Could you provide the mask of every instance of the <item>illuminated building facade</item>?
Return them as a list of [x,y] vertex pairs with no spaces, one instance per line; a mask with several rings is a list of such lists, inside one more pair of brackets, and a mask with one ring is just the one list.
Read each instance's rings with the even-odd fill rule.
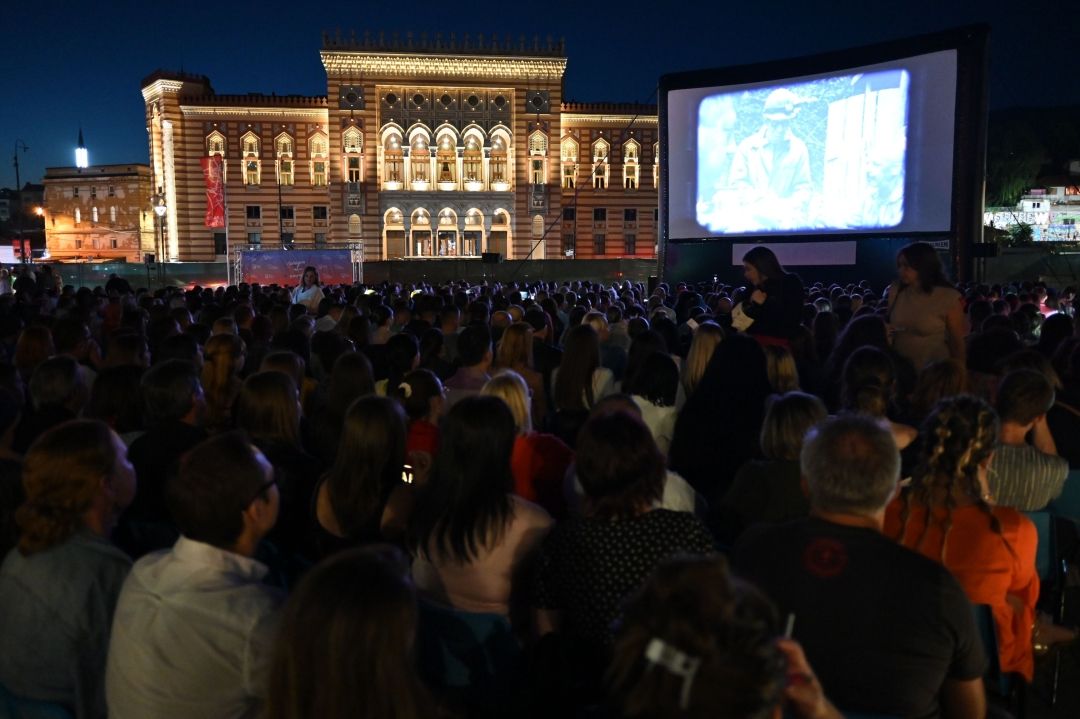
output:
[[[206,77],[158,71],[143,81],[153,186],[165,199],[165,257],[170,260],[211,260],[237,248],[346,247],[362,251],[365,261],[474,257],[489,251],[510,259],[653,257],[657,240],[657,120],[655,106],[565,104],[561,91],[567,62],[562,45],[477,39],[415,40],[409,34],[404,41],[325,37],[321,56],[327,77],[327,96],[216,95]],[[223,158],[225,208],[223,227],[207,227],[207,202],[203,166],[213,154]]]
[[51,257],[60,260],[108,259],[141,262],[147,253],[155,253],[155,217],[148,203],[152,188],[149,166],[140,164],[47,168],[44,179],[44,202],[45,240]]

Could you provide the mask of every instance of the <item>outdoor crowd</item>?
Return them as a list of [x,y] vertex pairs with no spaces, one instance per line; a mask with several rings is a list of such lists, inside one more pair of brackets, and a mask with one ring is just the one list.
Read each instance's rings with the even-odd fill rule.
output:
[[[746,286],[530,282],[324,286],[310,266],[296,287],[246,285],[146,292],[115,276],[99,289],[61,287],[48,267],[21,275],[0,301],[0,707],[53,707],[80,718],[265,717],[276,719],[500,716],[671,717],[985,716],[989,661],[1031,682],[1037,653],[1068,650],[1077,634],[1042,608],[1036,558],[1040,536],[1027,515],[1057,500],[1080,461],[1080,324],[1073,319],[1073,291],[1032,283],[956,286],[947,282],[935,249],[918,242],[901,250],[891,286],[804,284],[762,246],[744,257]],[[993,620],[997,645],[986,647],[977,623],[980,610]]]

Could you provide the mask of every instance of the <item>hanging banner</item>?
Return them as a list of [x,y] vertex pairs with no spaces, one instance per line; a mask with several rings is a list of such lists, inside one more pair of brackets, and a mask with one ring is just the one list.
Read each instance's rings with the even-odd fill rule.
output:
[[225,228],[225,206],[223,168],[223,159],[219,154],[201,158],[202,167],[206,189],[207,207],[205,219],[205,226],[209,228]]

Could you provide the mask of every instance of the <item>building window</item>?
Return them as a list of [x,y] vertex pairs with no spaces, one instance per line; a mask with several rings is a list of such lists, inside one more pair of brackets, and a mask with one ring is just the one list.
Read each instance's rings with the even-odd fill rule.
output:
[[572,137],[566,137],[561,142],[562,187],[568,189],[573,189],[575,185],[578,163],[579,143]]
[[112,206],[109,208],[110,220],[111,223],[116,223],[117,219],[117,210],[116,206]]
[[562,238],[562,251],[564,256],[571,257],[573,256],[576,250],[576,236],[572,233],[565,233]]
[[639,185],[639,173],[640,145],[634,140],[630,140],[623,145],[623,181],[624,189],[637,189]]
[[465,148],[463,154],[463,168],[464,180],[468,183],[482,183],[482,157],[483,155],[480,143],[475,137],[467,137],[465,144]]
[[325,135],[318,133],[309,138],[309,154],[311,158],[311,177],[313,186],[327,186],[327,157],[328,143]]
[[[97,190],[96,186],[91,186],[90,189],[90,195],[91,199],[96,199],[97,195]],[[1035,207],[1038,207],[1038,203],[1036,203]]]
[[328,220],[328,206],[313,206],[312,210],[313,216],[313,220],[326,221]]
[[563,210],[563,221],[576,221],[576,207],[564,207]]
[[625,254],[635,254],[636,250],[636,234],[626,234],[624,240],[625,248]]
[[241,145],[243,149],[244,175],[245,184],[249,186],[256,186],[260,184],[261,174],[261,166],[259,146],[259,139],[254,133],[248,132],[241,139]]
[[324,247],[326,244],[326,233],[314,233],[314,241],[316,247]]
[[349,235],[355,237],[360,235],[362,231],[362,224],[360,216],[356,214],[352,214],[349,218],[348,225],[348,231]]
[[658,215],[659,211],[658,208],[654,208],[653,211],[653,221],[654,225],[658,225]]
[[295,214],[293,206],[287,206],[283,205],[280,209],[281,219],[290,221],[294,220]]
[[111,185],[109,186],[108,187],[108,197],[115,197],[115,187]]
[[343,146],[344,152],[349,154],[362,152],[362,134],[358,128],[350,128],[343,133]]
[[532,185],[542,185],[547,183],[547,175],[546,168],[547,164],[548,138],[542,131],[536,130],[528,138],[528,152],[530,159],[530,180]]
[[606,222],[606,208],[594,208],[593,213],[593,222]]
[[220,133],[215,131],[208,136],[207,141],[207,151],[208,155],[225,155],[225,137]]
[[605,244],[606,238],[604,234],[598,234],[594,236],[594,255],[601,256],[605,254]]
[[624,222],[637,222],[637,208],[629,208],[624,210]]
[[99,220],[99,214],[97,206],[92,207],[92,222],[96,224]]
[[283,158],[278,161],[279,183],[284,186],[292,186],[294,182],[293,162],[291,158]]
[[247,234],[248,244],[252,246],[261,246],[261,232],[248,232]]
[[350,196],[347,200],[347,206],[351,208],[358,208],[362,207],[362,198],[355,196]]
[[294,233],[288,232],[283,232],[281,235],[281,241],[283,246],[287,247],[291,247],[294,242]]
[[609,160],[610,146],[602,137],[593,143],[593,157],[592,170],[593,186],[596,189],[604,189],[608,186],[609,174]]
[[81,212],[80,208],[75,208],[74,213],[74,221],[77,226],[81,223]]
[[509,184],[509,179],[507,173],[507,164],[508,142],[502,137],[497,135],[492,138],[490,157],[491,181],[501,183]]
[[79,188],[76,186],[72,188],[72,197],[75,198],[79,197]]
[[544,217],[538,214],[533,216],[532,225],[532,236],[535,238],[540,238],[544,236],[545,232],[545,224]]
[[396,131],[390,133],[385,139],[383,150],[384,161],[382,182],[384,183],[384,189],[401,189],[403,181],[403,153],[400,136]]
[[261,206],[257,205],[247,205],[246,208],[246,218],[249,220],[261,220]]
[[351,183],[357,183],[361,182],[361,176],[360,157],[349,157],[347,160],[347,181]]
[[111,239],[111,249],[118,249],[118,241],[115,237]]

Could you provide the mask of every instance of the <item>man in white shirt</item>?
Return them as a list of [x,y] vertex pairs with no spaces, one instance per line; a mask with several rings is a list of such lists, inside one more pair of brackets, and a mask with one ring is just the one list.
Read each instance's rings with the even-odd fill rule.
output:
[[261,583],[268,567],[253,559],[258,544],[276,523],[280,500],[272,468],[264,456],[236,432],[203,441],[183,458],[178,476],[168,485],[168,502],[182,536],[171,549],[150,554],[136,563],[120,594],[113,625],[106,674],[106,694],[110,718],[117,719],[154,717],[158,719],[197,717],[201,719],[229,719],[256,715],[266,691],[266,680],[281,593]]

